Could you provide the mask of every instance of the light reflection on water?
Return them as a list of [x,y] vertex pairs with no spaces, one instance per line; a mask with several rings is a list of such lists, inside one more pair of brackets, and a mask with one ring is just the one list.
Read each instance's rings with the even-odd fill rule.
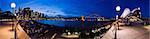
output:
[[60,21],[48,20],[37,20],[37,22],[46,24],[59,26],[61,27],[68,26],[91,26],[100,25],[100,22],[96,21],[83,21],[85,22],[79,21]]

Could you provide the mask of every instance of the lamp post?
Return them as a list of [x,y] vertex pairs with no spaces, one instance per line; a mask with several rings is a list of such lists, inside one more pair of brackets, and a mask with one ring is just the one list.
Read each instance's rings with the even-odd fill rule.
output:
[[116,9],[117,14],[116,17],[116,21],[118,19],[118,15],[120,11],[121,7],[120,9],[120,6],[117,6]]
[[[120,8],[121,10],[120,6],[117,6],[116,9],[117,15],[116,16],[116,20],[119,18]],[[119,30],[119,25],[117,21],[118,28]]]
[[[11,8],[13,9],[13,15],[15,13],[15,9],[16,5],[13,1],[11,4]],[[12,25],[12,32],[14,30]],[[12,18],[12,20],[13,20],[13,19]]]
[[[139,11],[140,16],[138,17],[141,18],[141,12]],[[139,10],[142,8],[138,7],[138,11]]]
[[[116,21],[119,17],[119,13],[121,8],[119,7],[121,6],[116,6],[116,10],[117,14],[116,17]],[[113,39],[117,39],[117,26],[115,26],[117,23],[118,27],[119,30],[119,27],[118,22],[114,25],[115,27],[115,38]]]
[[[14,15],[17,16],[15,15],[15,7],[16,7],[16,4],[13,2],[11,3],[11,7],[13,9],[13,13]],[[16,26],[16,24],[14,23],[14,26],[12,26],[12,30],[14,30],[14,39],[17,39],[17,36],[16,36],[17,34],[16,34],[16,28],[15,29],[13,29],[14,26]],[[12,20],[15,21],[15,20]],[[13,18],[14,19],[14,18]]]
[[11,8],[12,8],[14,12],[15,10],[16,4],[13,2],[11,4]]
[[11,8],[15,8],[16,6],[16,5],[13,1],[11,4]]

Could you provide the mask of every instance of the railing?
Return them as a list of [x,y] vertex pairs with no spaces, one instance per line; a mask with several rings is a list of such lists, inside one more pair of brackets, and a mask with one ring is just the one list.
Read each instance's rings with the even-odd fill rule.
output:
[[15,27],[16,35],[17,38],[22,39],[31,39],[28,35],[23,29],[20,25],[17,24]]

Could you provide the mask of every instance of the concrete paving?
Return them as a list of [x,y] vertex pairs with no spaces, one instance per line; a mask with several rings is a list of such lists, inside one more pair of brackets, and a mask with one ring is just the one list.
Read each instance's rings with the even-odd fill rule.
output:
[[10,27],[12,26],[5,25],[7,26],[0,26],[0,39],[10,39],[14,37],[14,32],[9,30],[13,29]]
[[[14,31],[11,31],[12,27],[16,22],[1,22],[0,25],[0,39],[14,39]],[[16,29],[17,34],[17,38],[22,39],[30,39],[30,38],[24,31],[21,27],[22,26],[16,25],[17,26]]]
[[[116,37],[117,37],[117,39],[150,39],[150,29],[148,29],[148,27],[145,28],[144,26],[121,26],[121,27],[119,27],[121,30],[117,30],[117,36]],[[115,30],[116,29],[115,26],[112,26],[111,29],[106,33],[102,39],[114,39],[115,36]],[[150,27],[149,28],[150,28]]]

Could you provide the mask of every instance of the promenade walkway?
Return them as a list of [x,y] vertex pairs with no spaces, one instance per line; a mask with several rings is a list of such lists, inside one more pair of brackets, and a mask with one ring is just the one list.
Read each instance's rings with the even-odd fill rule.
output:
[[[13,26],[15,26],[13,25],[17,23],[15,22],[1,22],[0,25],[0,39],[14,39],[14,35],[16,35],[14,33],[15,31],[11,31],[12,27]],[[18,39],[30,39],[30,38],[24,31],[21,27],[20,25],[16,25],[16,32],[18,34],[16,34]]]
[[[117,30],[117,37],[116,35],[117,39],[150,39],[150,26],[121,26],[118,28],[122,30]],[[115,35],[115,26],[112,26],[110,30],[106,33],[102,39],[114,39]]]

